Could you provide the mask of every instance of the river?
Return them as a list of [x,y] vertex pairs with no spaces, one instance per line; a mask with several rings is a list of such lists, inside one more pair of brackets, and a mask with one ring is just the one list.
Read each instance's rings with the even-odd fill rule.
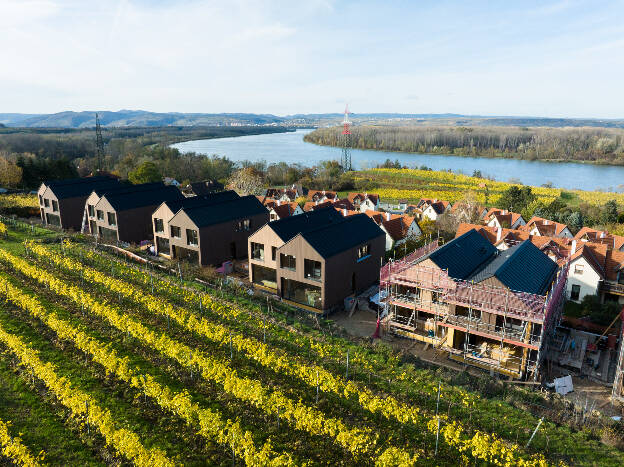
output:
[[[355,169],[372,168],[388,159],[397,160],[411,168],[417,168],[424,165],[435,170],[446,170],[471,175],[477,169],[485,176],[490,176],[500,181],[518,180],[527,185],[539,186],[550,182],[555,187],[567,189],[598,190],[623,192],[624,188],[624,167],[574,163],[557,163],[511,159],[465,157],[446,155],[419,154],[352,149],[352,161]],[[172,145],[182,152],[194,152],[203,154],[224,156],[234,161],[265,161],[269,164],[278,162],[297,163],[304,165],[312,165],[325,160],[340,160],[341,148],[314,145],[303,141],[303,136],[312,130],[298,130],[293,132],[188,141]]]

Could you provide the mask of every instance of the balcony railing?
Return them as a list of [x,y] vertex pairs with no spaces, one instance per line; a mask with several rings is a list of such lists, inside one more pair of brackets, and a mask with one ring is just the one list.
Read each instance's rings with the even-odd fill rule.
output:
[[447,315],[449,311],[449,305],[442,302],[433,302],[429,300],[422,300],[419,295],[409,294],[401,294],[395,293],[388,300],[390,303],[410,309],[417,308],[430,313],[443,315]]
[[603,281],[601,284],[600,288],[602,292],[612,293],[622,295],[624,295],[624,284],[620,284],[615,282]]

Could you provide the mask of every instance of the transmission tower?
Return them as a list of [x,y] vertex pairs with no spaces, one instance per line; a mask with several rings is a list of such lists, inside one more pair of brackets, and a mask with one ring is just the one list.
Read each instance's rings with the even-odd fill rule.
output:
[[97,168],[98,172],[103,170],[102,166],[104,154],[104,147],[99,116],[96,112],[96,149],[98,164]]
[[342,136],[343,140],[342,149],[341,165],[344,172],[352,170],[351,149],[351,132],[350,128],[351,124],[349,117],[348,104],[345,108],[343,123],[343,127]]

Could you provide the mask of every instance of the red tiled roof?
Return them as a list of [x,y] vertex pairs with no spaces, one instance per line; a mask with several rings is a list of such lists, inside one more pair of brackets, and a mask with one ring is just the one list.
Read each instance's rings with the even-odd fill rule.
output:
[[567,225],[550,220],[535,216],[533,216],[522,229],[528,231],[532,230],[536,226],[541,235],[552,236],[557,236],[561,234],[567,227]]
[[356,199],[359,199],[361,203],[362,202],[368,198],[369,199],[370,199],[373,204],[377,205],[377,204],[379,200],[379,196],[378,194],[370,193],[349,193],[347,197],[347,198],[351,203],[355,204]]
[[317,190],[310,190],[308,193],[308,199],[313,200],[317,194],[319,199],[323,197],[324,196],[328,198],[329,199],[333,199],[337,198],[337,193],[333,191]]
[[283,204],[273,206],[272,210],[273,209],[280,219],[291,216],[298,206],[297,203],[281,203]]

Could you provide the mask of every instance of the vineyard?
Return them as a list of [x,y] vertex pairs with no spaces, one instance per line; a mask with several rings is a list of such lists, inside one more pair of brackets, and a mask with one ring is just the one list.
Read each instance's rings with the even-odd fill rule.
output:
[[[353,173],[356,182],[365,182],[371,186],[369,190],[379,194],[383,201],[395,201],[403,199],[413,203],[422,198],[435,198],[452,202],[462,199],[468,191],[474,192],[479,202],[486,204],[486,192],[488,197],[487,206],[495,206],[502,193],[511,187],[510,183],[494,181],[458,174],[440,171],[409,169],[370,169]],[[596,205],[601,205],[610,200],[615,199],[619,204],[624,205],[624,194],[620,193],[573,190],[565,190],[570,193],[580,202]],[[532,187],[533,192],[537,198],[545,203],[549,203],[560,196],[561,190],[556,188]]]
[[416,465],[538,465],[580,464],[623,465],[624,454],[596,440],[593,434],[544,420],[535,436],[530,439],[540,417],[503,399],[489,398],[441,378],[433,371],[403,362],[399,356],[382,346],[362,345],[333,334],[327,321],[297,321],[281,305],[257,300],[227,287],[193,286],[148,266],[129,263],[77,237],[60,239],[55,233],[17,223],[7,223],[7,235],[0,238],[0,409],[0,458],[21,465],[104,465],[132,463],[138,465]]

